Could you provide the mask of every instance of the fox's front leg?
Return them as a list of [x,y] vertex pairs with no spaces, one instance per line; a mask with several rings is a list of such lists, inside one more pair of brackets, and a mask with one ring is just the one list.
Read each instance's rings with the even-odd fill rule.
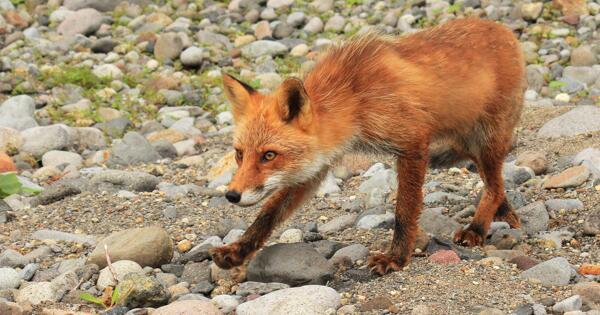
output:
[[372,256],[369,259],[369,266],[376,272],[382,275],[390,271],[396,271],[400,270],[409,263],[414,250],[418,228],[418,220],[420,213],[423,196],[422,189],[424,182],[427,164],[426,152],[422,154],[416,154],[417,158],[398,158],[397,164],[398,178],[398,182],[397,201],[395,213],[395,225],[393,238],[390,250],[386,253]]
[[227,269],[242,265],[244,261],[261,248],[272,232],[279,223],[284,221],[292,214],[294,210],[301,206],[305,200],[313,195],[315,189],[321,181],[322,175],[316,179],[306,184],[289,188],[285,188],[276,192],[267,200],[259,214],[255,220],[238,241],[231,244],[213,249],[211,252],[213,260],[220,268]]

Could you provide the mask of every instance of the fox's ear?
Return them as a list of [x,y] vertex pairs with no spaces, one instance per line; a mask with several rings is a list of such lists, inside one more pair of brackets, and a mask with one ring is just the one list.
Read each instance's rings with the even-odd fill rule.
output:
[[227,97],[231,104],[232,108],[232,113],[235,121],[241,119],[244,115],[245,110],[249,105],[250,97],[255,91],[252,87],[245,83],[225,73],[222,75],[224,91]]
[[291,77],[285,80],[278,89],[278,108],[280,116],[284,121],[288,122],[297,121],[301,127],[306,127],[312,122],[312,114],[310,102],[302,81],[300,79]]

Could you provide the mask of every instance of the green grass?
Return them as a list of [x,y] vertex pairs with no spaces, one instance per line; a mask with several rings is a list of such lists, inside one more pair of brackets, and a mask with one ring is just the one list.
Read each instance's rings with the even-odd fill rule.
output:
[[98,89],[104,87],[110,81],[101,79],[94,74],[91,69],[84,67],[74,67],[68,66],[62,69],[43,74],[40,76],[39,80],[51,86],[58,86],[66,84],[72,84],[77,85],[85,89]]

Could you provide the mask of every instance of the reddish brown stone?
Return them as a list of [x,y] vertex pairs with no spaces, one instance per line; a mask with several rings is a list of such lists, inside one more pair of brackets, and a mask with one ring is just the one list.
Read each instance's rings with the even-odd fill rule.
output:
[[28,22],[21,16],[20,16],[18,12],[13,10],[11,10],[4,12],[3,15],[7,23],[19,28],[25,28],[28,26]]
[[459,256],[454,251],[450,250],[440,250],[429,256],[429,260],[434,263],[439,264],[450,264],[459,263],[461,260]]
[[515,264],[516,264],[518,269],[523,270],[523,271],[529,269],[534,266],[540,263],[538,261],[527,256],[517,256],[509,261],[510,263]]
[[13,172],[17,170],[16,166],[10,157],[4,152],[0,151],[0,173],[9,172]]

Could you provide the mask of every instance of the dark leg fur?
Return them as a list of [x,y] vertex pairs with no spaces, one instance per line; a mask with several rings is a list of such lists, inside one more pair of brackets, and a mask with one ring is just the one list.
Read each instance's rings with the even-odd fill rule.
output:
[[[230,269],[241,265],[259,249],[260,249],[278,224],[286,220],[307,198],[311,196],[323,177],[319,176],[315,181],[308,183],[303,186],[285,189],[275,192],[265,203],[256,219],[239,240],[233,243],[213,249],[211,253],[214,262],[220,267],[224,269]],[[326,170],[321,173],[327,174]]]
[[377,273],[382,275],[390,271],[396,271],[401,269],[409,263],[414,250],[418,228],[418,221],[423,197],[422,192],[427,164],[426,153],[417,155],[422,157],[414,159],[398,158],[397,164],[398,178],[398,188],[396,209],[395,216],[395,226],[393,238],[390,250],[386,253],[369,257],[369,266]]

